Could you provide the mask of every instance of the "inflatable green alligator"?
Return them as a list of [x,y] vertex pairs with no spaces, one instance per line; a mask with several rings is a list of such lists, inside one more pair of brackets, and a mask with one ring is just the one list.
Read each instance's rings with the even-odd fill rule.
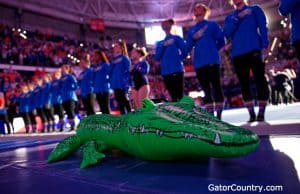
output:
[[81,168],[96,164],[105,158],[104,151],[107,150],[117,148],[129,154],[146,160],[163,161],[168,161],[185,159],[198,159],[208,157],[236,157],[244,155],[256,150],[259,144],[259,137],[254,133],[240,127],[234,126],[219,120],[209,113],[194,104],[193,98],[185,97],[180,102],[174,103],[166,103],[155,105],[151,100],[147,99],[143,101],[143,108],[137,110],[126,115],[117,116],[113,115],[97,115],[89,116],[83,119],[78,126],[77,134],[67,138],[57,145],[48,158],[48,162],[53,162],[64,159],[76,151],[83,145],[83,160],[81,164]]

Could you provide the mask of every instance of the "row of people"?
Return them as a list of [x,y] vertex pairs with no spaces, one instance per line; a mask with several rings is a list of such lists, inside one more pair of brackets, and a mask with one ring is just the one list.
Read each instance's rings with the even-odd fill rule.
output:
[[64,122],[63,117],[64,119],[63,109],[68,116],[69,122],[71,126],[71,130],[73,130],[75,125],[74,119],[75,115],[74,109],[75,107],[75,101],[77,100],[77,96],[73,94],[70,90],[72,88],[76,89],[78,83],[70,73],[70,65],[66,65],[62,67],[62,76],[60,71],[55,72],[53,75],[53,80],[51,79],[51,75],[47,74],[42,77],[35,78],[34,81],[27,84],[25,83],[21,85],[22,93],[14,99],[18,106],[19,112],[23,119],[25,126],[27,134],[31,129],[34,133],[36,130],[36,123],[35,116],[37,115],[41,118],[42,124],[42,133],[46,130],[50,131],[54,131],[56,126],[54,120],[54,114],[57,114],[59,117],[59,126],[61,131],[63,130]]
[[[206,5],[199,3],[195,5],[194,10],[195,19],[197,23],[189,30],[185,46],[183,40],[177,36],[170,34],[171,27],[173,24],[173,20],[163,21],[162,27],[166,33],[166,38],[162,41],[158,43],[156,50],[156,58],[161,61],[162,74],[166,85],[171,95],[174,102],[182,97],[183,92],[177,89],[179,88],[183,90],[183,65],[182,61],[185,57],[187,53],[192,51],[194,67],[199,81],[205,93],[204,102],[207,110],[212,113],[217,112],[217,117],[221,118],[224,98],[220,80],[220,67],[221,61],[219,51],[225,47],[225,35],[231,42],[233,59],[233,63],[241,85],[246,107],[248,108],[250,116],[250,121],[256,120],[256,116],[254,109],[253,97],[250,91],[249,74],[251,68],[258,88],[258,95],[260,110],[258,120],[264,120],[264,111],[268,97],[267,90],[267,82],[264,77],[264,68],[261,51],[268,48],[268,32],[266,18],[262,9],[258,6],[248,6],[244,0],[232,0],[236,10],[225,19],[224,31],[216,22],[207,20],[211,11]],[[176,86],[176,88],[168,87],[168,85]],[[171,78],[171,82],[167,81]]]
[[[225,37],[231,44],[231,52],[233,65],[240,83],[245,106],[247,107],[250,117],[249,122],[258,121],[264,121],[265,117],[265,110],[269,97],[267,81],[265,77],[265,67],[264,58],[267,54],[269,45],[267,22],[266,16],[262,8],[257,5],[248,5],[246,0],[232,0],[231,2],[235,10],[225,18],[224,29],[222,30],[216,22],[207,20],[211,10],[205,5],[201,3],[196,4],[194,8],[194,13],[196,24],[189,29],[187,39],[185,44],[183,39],[178,36],[171,34],[171,28],[174,23],[172,19],[162,22],[162,28],[166,34],[165,39],[159,42],[156,47],[156,53],[155,58],[161,62],[161,73],[164,78],[164,82],[172,98],[172,101],[176,101],[182,97],[183,93],[183,60],[189,52],[192,52],[193,60],[193,64],[199,81],[205,93],[204,101],[207,111],[213,113],[216,111],[218,118],[221,118],[224,98],[220,82],[220,67],[221,61],[219,51],[225,49]],[[292,14],[293,34],[292,38],[299,56],[299,49],[297,49],[299,42],[299,25],[296,21],[299,17],[299,2],[283,0],[280,6],[280,10],[283,15]],[[251,93],[250,80],[250,73],[251,71],[255,81],[259,111],[257,116],[254,110],[254,94]]]
[[131,60],[126,56],[122,54],[123,42],[118,42],[113,46],[114,56],[110,64],[102,51],[96,51],[91,54],[85,54],[80,60],[80,64],[82,71],[77,78],[71,71],[71,66],[66,64],[62,66],[61,71],[58,71],[53,74],[53,81],[49,74],[36,78],[34,83],[22,84],[22,94],[17,97],[16,101],[19,106],[19,111],[25,123],[26,132],[32,131],[36,131],[36,127],[35,116],[37,115],[41,118],[43,125],[43,130],[54,131],[56,126],[54,122],[54,114],[58,115],[60,123],[60,130],[63,131],[64,121],[64,111],[66,112],[72,130],[74,129],[75,107],[79,95],[86,111],[87,115],[95,114],[94,105],[94,97],[96,96],[100,109],[103,114],[110,114],[109,99],[109,95],[110,89],[114,91],[115,98],[118,103],[121,115],[131,111],[131,106],[127,96],[127,91],[131,84],[129,84],[131,77],[134,84],[132,89],[133,103],[135,109],[141,107],[142,100],[149,96],[150,88],[148,79],[146,75],[149,71],[150,66],[143,58],[145,55],[145,50],[141,48],[134,48],[131,52]]
[[[80,65],[83,69],[78,78],[80,93],[83,103],[88,115],[95,114],[94,105],[94,94],[96,94],[96,98],[100,107],[101,112],[105,114],[109,114],[109,90],[111,89],[114,93],[121,114],[125,114],[131,111],[131,108],[136,109],[142,107],[142,100],[149,97],[150,90],[149,81],[147,75],[149,72],[150,67],[149,63],[145,60],[146,52],[144,48],[133,48],[130,54],[130,59],[128,56],[126,49],[125,43],[121,41],[114,44],[113,47],[113,57],[110,63],[108,60],[104,52],[100,51],[96,51],[92,55],[86,54],[80,61]],[[130,88],[133,102],[133,107],[131,105],[127,95]],[[96,64],[92,68],[90,64]]]

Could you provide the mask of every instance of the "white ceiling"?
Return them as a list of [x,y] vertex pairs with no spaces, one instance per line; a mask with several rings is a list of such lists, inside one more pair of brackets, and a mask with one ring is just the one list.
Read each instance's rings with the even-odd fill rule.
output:
[[[0,0],[0,3],[15,7],[22,8],[22,9],[44,14],[54,17],[61,18],[75,22],[82,23],[88,22],[90,19],[99,18],[104,20],[107,26],[129,28],[141,28],[147,25],[169,18],[174,18],[177,23],[181,23],[183,25],[188,25],[192,20],[193,7],[195,3],[200,2],[205,4],[212,8],[212,18],[216,20],[222,20],[226,14],[232,10],[232,6],[228,4],[230,0],[162,0]],[[271,7],[278,4],[278,0],[252,0],[251,3],[258,3],[266,7]]]

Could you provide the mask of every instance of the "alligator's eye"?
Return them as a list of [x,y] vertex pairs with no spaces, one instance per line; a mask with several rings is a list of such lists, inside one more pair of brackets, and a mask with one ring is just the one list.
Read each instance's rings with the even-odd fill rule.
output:
[[216,133],[214,141],[215,144],[221,144],[220,134],[218,133]]

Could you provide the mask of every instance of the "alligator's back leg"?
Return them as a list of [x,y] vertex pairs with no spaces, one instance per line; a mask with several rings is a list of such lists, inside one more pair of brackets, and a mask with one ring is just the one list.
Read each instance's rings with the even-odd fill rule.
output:
[[57,145],[55,149],[53,150],[48,158],[48,161],[49,163],[65,159],[66,158],[71,154],[75,152],[81,145],[80,138],[79,140],[78,136],[71,136],[65,139]]
[[84,168],[89,166],[94,165],[101,161],[106,156],[101,152],[104,151],[106,149],[106,145],[101,141],[89,141],[84,145],[83,152],[83,160],[81,164],[80,168]]

